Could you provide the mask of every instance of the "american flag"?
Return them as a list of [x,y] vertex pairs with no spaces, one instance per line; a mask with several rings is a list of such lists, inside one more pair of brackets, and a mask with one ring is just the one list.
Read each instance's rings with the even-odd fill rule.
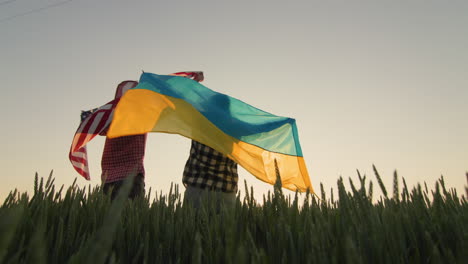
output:
[[171,74],[170,75],[180,76],[195,80],[195,81],[200,82],[202,82],[204,79],[204,75],[202,71],[191,71],[187,72],[179,72]]
[[82,111],[81,116],[81,122],[74,136],[69,154],[69,158],[73,166],[78,173],[88,180],[90,180],[90,176],[88,164],[86,144],[99,134],[104,136],[111,122],[114,110],[121,96],[128,90],[136,86],[139,83],[135,81],[124,81],[119,84],[116,91],[115,99],[100,107],[87,111]]
[[[139,82],[135,81],[123,81],[118,86],[116,90],[115,99],[100,107],[87,111],[82,111],[81,116],[81,122],[74,136],[69,154],[69,158],[73,166],[78,173],[88,180],[90,180],[90,176],[88,164],[86,144],[97,135],[105,135],[112,119],[115,108],[120,99],[126,91],[136,86]],[[180,76],[192,79],[198,82],[203,81],[204,77],[203,72],[199,71],[190,71],[188,72],[179,72],[171,74],[170,75]]]

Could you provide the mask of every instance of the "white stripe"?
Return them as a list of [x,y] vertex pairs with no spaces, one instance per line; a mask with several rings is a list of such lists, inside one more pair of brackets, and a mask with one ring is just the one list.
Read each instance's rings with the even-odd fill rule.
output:
[[85,164],[74,161],[71,161],[73,166],[77,168],[81,169],[87,173],[85,174],[89,174],[89,171],[87,166],[85,166]]
[[102,106],[97,109],[99,110],[107,110],[111,109],[113,104],[108,103],[108,104]]
[[87,155],[86,152],[76,151],[77,152],[73,152],[72,155],[73,157],[87,159]]
[[134,87],[134,82],[132,81],[128,81],[130,82],[126,82],[121,91],[119,92],[121,92],[120,96],[124,96],[122,95],[126,93],[124,92],[126,92],[130,89]]

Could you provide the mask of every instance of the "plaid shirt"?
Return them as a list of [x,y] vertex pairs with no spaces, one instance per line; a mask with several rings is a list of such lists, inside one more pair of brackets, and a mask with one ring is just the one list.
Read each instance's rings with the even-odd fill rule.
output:
[[186,163],[183,175],[183,182],[184,186],[190,185],[190,186],[229,193],[237,192],[238,178],[237,163],[227,157],[221,153],[199,142],[192,140],[190,155]]
[[143,164],[147,134],[141,135],[127,136],[110,139],[106,138],[101,164],[102,170],[101,178],[103,182],[109,183],[125,179],[129,174],[140,174],[144,177],[145,172]]

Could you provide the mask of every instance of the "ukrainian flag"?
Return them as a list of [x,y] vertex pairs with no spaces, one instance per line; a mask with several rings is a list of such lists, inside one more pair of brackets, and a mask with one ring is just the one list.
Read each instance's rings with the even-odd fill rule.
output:
[[179,134],[207,145],[231,158],[257,178],[267,183],[274,184],[276,180],[276,163],[281,179],[283,187],[295,191],[303,192],[308,190],[313,193],[312,187],[305,164],[299,140],[297,127],[294,119],[274,115],[256,108],[230,96],[216,92],[191,79],[177,76],[143,73],[137,86],[125,93],[116,107],[113,119],[107,135],[110,138],[154,132]]

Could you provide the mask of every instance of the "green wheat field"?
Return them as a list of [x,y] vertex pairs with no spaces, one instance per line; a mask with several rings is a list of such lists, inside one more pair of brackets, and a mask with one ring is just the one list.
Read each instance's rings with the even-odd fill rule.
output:
[[[447,189],[442,177],[429,188],[425,183],[409,189],[404,180],[394,173],[393,190],[385,188],[378,172],[374,166],[374,175],[369,179],[359,174],[355,183],[349,178],[347,190],[342,178],[338,179],[336,191],[338,197],[328,196],[321,185],[316,196],[310,194],[286,196],[277,183],[261,202],[253,199],[253,188],[244,187],[245,197],[237,200],[235,208],[216,209],[214,203],[206,202],[199,211],[189,206],[184,206],[177,186],[173,186],[168,194],[142,197],[132,201],[126,198],[131,185],[127,183],[114,201],[104,194],[99,186],[80,188],[74,184],[67,188],[56,188],[52,174],[46,179],[35,177],[34,194],[11,192],[0,207],[0,263],[467,263],[468,255],[468,205],[466,196],[457,194],[455,189]],[[383,196],[373,197],[373,188],[379,188]]]

